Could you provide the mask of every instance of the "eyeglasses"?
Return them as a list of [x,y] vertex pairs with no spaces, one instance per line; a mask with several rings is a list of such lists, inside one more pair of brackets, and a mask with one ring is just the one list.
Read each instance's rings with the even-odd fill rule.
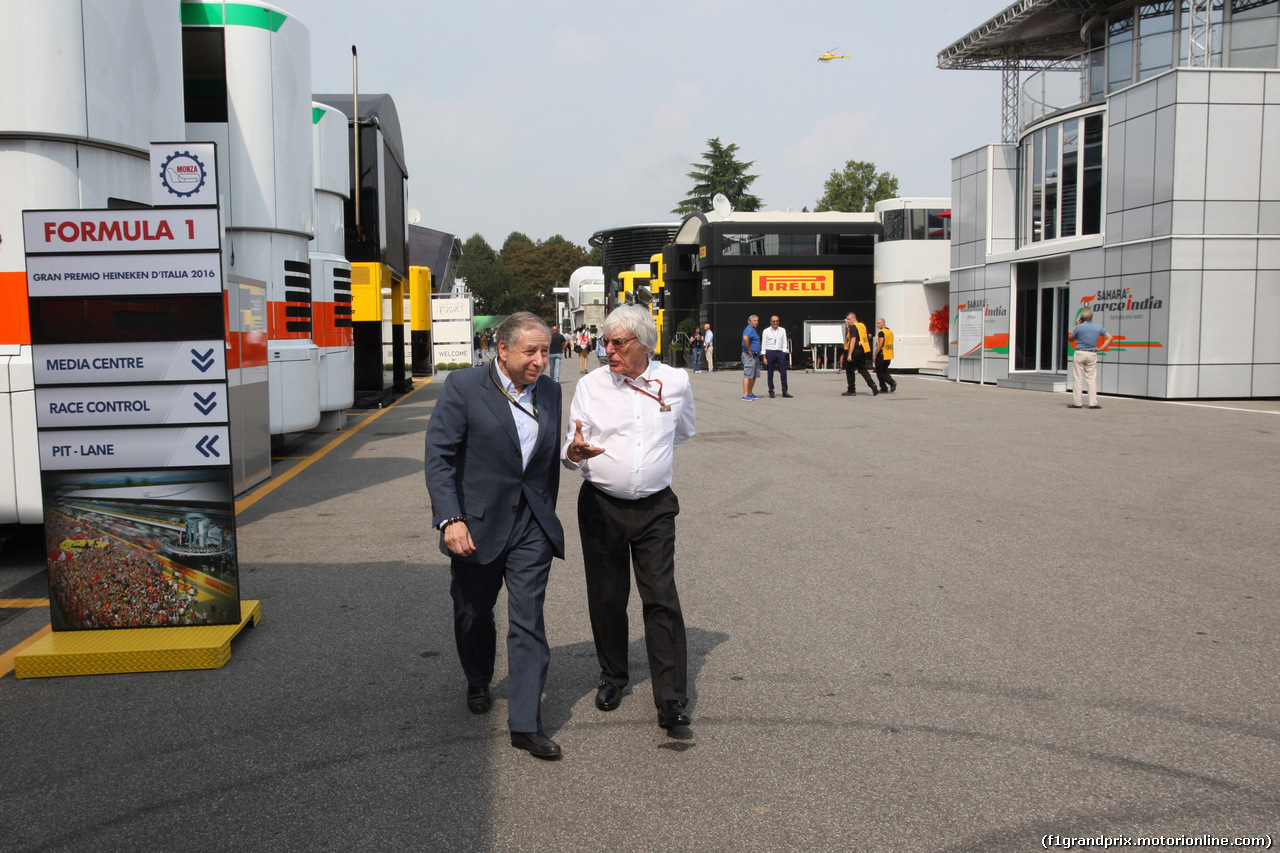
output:
[[627,338],[604,338],[603,340],[606,345],[612,344],[615,349],[620,349],[632,340],[636,340],[635,336]]

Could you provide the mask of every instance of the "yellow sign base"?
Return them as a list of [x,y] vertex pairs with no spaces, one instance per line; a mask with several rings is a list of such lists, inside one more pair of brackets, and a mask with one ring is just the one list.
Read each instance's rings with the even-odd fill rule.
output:
[[257,625],[261,618],[260,602],[256,600],[241,601],[241,619],[238,625],[69,631],[51,633],[14,656],[14,673],[17,678],[187,670],[221,668],[230,658],[230,641],[248,625]]

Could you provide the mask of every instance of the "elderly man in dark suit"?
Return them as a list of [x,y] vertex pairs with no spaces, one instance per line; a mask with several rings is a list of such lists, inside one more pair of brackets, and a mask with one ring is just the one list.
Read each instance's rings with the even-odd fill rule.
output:
[[489,686],[494,671],[496,636],[493,608],[504,582],[508,593],[508,721],[512,745],[543,759],[560,758],[561,748],[542,731],[540,706],[550,655],[543,619],[543,605],[552,557],[564,557],[564,535],[555,511],[559,483],[558,444],[562,400],[561,387],[544,374],[549,358],[550,329],[538,316],[525,312],[510,315],[497,329],[497,355],[489,365],[451,373],[434,408],[426,434],[426,479],[433,509],[433,523],[441,532],[441,551],[451,559],[455,633],[459,656],[468,683],[467,704],[472,713],[486,713],[492,705]]

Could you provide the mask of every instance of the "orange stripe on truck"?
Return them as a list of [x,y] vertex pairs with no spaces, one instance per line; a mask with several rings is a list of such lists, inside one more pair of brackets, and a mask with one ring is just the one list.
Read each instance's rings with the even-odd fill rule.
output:
[[0,345],[29,345],[31,341],[26,274],[24,270],[15,272],[0,272]]

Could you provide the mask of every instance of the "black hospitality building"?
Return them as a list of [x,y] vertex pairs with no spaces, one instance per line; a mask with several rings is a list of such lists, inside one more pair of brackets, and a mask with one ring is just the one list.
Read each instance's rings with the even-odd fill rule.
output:
[[874,325],[876,302],[873,250],[883,231],[874,213],[734,212],[723,218],[714,212],[693,214],[683,222],[672,245],[664,251],[668,316],[671,329],[685,316],[692,316],[701,324],[709,322],[716,336],[716,363],[729,367],[739,361],[741,334],[750,315],[759,315],[762,330],[772,314],[778,314],[792,344],[794,367],[804,366],[805,321],[841,322],[851,310],[870,328]]

